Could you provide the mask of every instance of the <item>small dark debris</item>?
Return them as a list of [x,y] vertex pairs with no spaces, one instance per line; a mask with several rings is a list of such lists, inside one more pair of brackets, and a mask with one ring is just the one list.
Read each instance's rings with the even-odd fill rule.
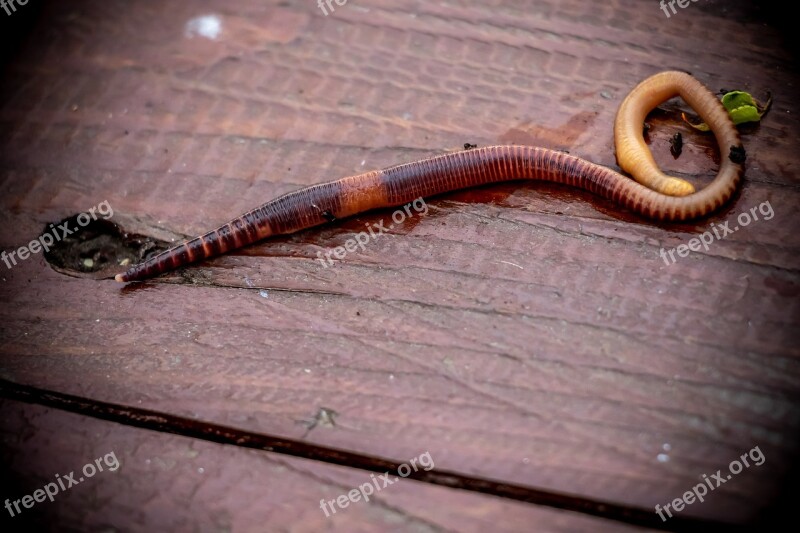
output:
[[473,149],[477,148],[477,144],[465,143],[464,145],[464,149],[467,150]]
[[682,135],[679,131],[671,137],[670,142],[671,147],[670,152],[672,153],[673,157],[677,159],[681,155],[683,144]]
[[320,209],[320,207],[315,204],[312,204],[312,207],[316,209],[324,219],[328,222],[332,222],[336,221],[336,217],[330,211],[326,209],[324,210]]
[[645,122],[643,126],[643,135],[646,139],[649,134],[650,128],[651,130],[651,126],[649,123]]
[[746,152],[743,146],[731,146],[729,155],[729,159],[733,162],[737,164],[743,164],[746,159]]

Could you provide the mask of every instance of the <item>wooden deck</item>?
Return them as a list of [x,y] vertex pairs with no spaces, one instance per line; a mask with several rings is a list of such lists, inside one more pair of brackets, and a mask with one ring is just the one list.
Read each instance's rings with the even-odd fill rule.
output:
[[[31,2],[10,16],[0,11],[2,30],[16,26],[18,49],[3,43],[4,68],[0,91],[0,247],[7,255],[37,238],[48,226],[104,203],[114,209],[107,224],[89,224],[46,256],[39,252],[9,268],[0,262],[0,392],[4,505],[111,453],[120,464],[14,516],[0,508],[2,531],[31,526],[62,530],[167,531],[631,531],[761,525],[792,504],[781,498],[796,481],[800,406],[798,176],[798,74],[780,12],[741,1],[694,1],[667,18],[656,2],[578,0],[455,2],[350,0],[325,17],[314,1]],[[741,127],[748,158],[742,191],[720,213],[690,224],[654,224],[580,190],[534,183],[510,183],[431,198],[426,208],[327,268],[316,259],[370,225],[391,220],[393,210],[374,212],[257,245],[141,285],[121,286],[109,278],[153,248],[207,230],[278,195],[300,187],[457,149],[464,144],[527,143],[559,149],[616,169],[611,125],[619,102],[638,80],[663,69],[688,70],[713,89],[742,89],[775,102],[762,124]],[[673,100],[650,115],[650,146],[661,167],[703,185],[713,179],[720,155],[712,138],[694,132],[680,120],[681,103]],[[435,464],[327,517],[319,506],[426,452]],[[665,522],[654,512],[757,447],[764,457]],[[669,266],[659,255],[709,230],[709,224],[739,226],[745,211],[760,218]],[[668,139],[681,131],[684,153],[673,159]]]

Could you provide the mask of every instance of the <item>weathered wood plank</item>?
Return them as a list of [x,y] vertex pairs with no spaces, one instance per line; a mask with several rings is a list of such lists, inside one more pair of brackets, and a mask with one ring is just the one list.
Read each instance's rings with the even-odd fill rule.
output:
[[[137,429],[46,408],[1,400],[3,444],[3,501],[10,499],[11,511],[1,509],[3,529],[9,532],[35,526],[61,530],[93,530],[110,528],[128,531],[158,530],[205,531],[210,529],[240,531],[368,531],[377,529],[395,531],[518,531],[532,526],[553,531],[595,530],[604,531],[635,530],[604,520],[411,481],[399,481],[374,493],[370,502],[356,501],[334,511],[327,505],[328,515],[320,508],[320,499],[331,500],[371,480],[364,472],[330,465]],[[37,502],[28,510],[19,501],[20,514],[13,505],[15,501],[72,472],[77,484],[65,490],[50,486],[54,501]],[[102,470],[83,480],[83,467],[99,458]]]
[[[426,156],[465,143],[541,143],[614,167],[611,124],[619,101],[640,78],[667,67],[689,70],[709,85],[773,93],[776,105],[762,125],[745,131],[748,165],[744,188],[732,205],[705,221],[682,225],[654,225],[580,192],[536,184],[512,184],[453,194],[430,201],[428,215],[415,217],[328,269],[315,260],[317,252],[341,245],[367,225],[392,217],[389,209],[256,246],[136,289],[56,274],[37,256],[2,274],[0,372],[4,378],[101,400],[124,402],[249,429],[298,437],[307,432],[302,423],[324,407],[339,412],[336,428],[314,428],[309,441],[391,457],[416,456],[422,443],[448,469],[637,506],[663,505],[757,444],[769,460],[716,491],[703,506],[691,506],[685,513],[741,523],[767,505],[779,489],[775,481],[796,451],[798,368],[797,160],[793,143],[800,111],[793,101],[798,75],[775,27],[762,25],[763,12],[739,2],[723,14],[721,4],[694,5],[668,20],[656,6],[636,2],[468,3],[454,5],[352,1],[325,18],[310,4],[278,7],[261,2],[143,5],[114,2],[46,6],[40,24],[41,34],[8,69],[0,86],[0,247],[9,252],[35,237],[46,224],[108,200],[119,216],[176,236],[201,232],[278,194],[319,181]],[[713,142],[681,124],[675,103],[652,117],[651,147],[667,170],[708,181],[715,170]],[[756,222],[668,266],[658,254],[768,201],[775,218]],[[184,36],[187,20],[211,12],[219,13],[224,27],[218,40]],[[685,133],[685,154],[673,161],[667,140],[676,130]]]

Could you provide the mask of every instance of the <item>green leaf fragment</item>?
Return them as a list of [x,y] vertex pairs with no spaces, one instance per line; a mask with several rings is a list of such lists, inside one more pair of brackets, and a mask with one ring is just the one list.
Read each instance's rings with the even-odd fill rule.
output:
[[685,113],[681,114],[683,120],[690,126],[699,131],[706,132],[710,131],[710,127],[705,123],[702,122],[698,124],[694,124],[689,121]]
[[721,99],[723,106],[730,111],[745,106],[751,106],[756,107],[756,103],[750,94],[742,91],[732,91],[723,95]]
[[[734,124],[737,125],[749,122],[759,122],[771,105],[772,101],[771,96],[763,107],[755,98],[748,93],[743,91],[731,91],[722,96],[721,102],[729,113]],[[694,124],[689,121],[685,113],[682,113],[682,117],[685,122],[697,130],[706,132],[710,130],[709,126],[704,123]]]
[[729,112],[735,125],[748,122],[758,122],[763,114],[758,112],[757,108],[753,106],[744,106],[734,109],[730,109]]

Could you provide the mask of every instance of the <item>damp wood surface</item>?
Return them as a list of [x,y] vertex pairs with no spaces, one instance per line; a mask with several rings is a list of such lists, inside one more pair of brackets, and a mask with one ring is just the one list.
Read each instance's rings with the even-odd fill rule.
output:
[[[757,445],[766,457],[679,514],[740,525],[764,512],[781,494],[784,473],[795,465],[798,425],[798,257],[797,72],[775,13],[740,2],[693,3],[668,19],[653,2],[393,2],[352,0],[324,17],[313,2],[49,2],[35,8],[30,36],[6,65],[0,86],[0,247],[6,254],[36,238],[46,226],[107,201],[120,228],[166,242],[203,233],[280,194],[313,184],[477,144],[517,143],[558,149],[616,169],[611,124],[620,101],[638,81],[662,69],[687,70],[713,90],[738,88],[775,103],[760,125],[740,128],[748,158],[741,192],[719,213],[689,224],[654,224],[581,190],[517,181],[427,199],[427,214],[415,214],[326,269],[316,258],[377,223],[392,224],[393,209],[372,212],[256,245],[140,285],[121,286],[108,277],[54,270],[39,253],[0,274],[0,379],[39,389],[146,409],[400,461],[429,452],[438,468],[596,501],[650,510],[670,502]],[[318,500],[345,492],[368,475],[360,470],[187,439],[8,400],[2,402],[3,458],[12,458],[20,496],[52,475],[115,449],[123,467],[94,486],[78,487],[39,518],[69,525],[170,525],[178,508],[188,523],[205,524],[203,512],[219,511],[219,527],[342,531],[387,526],[400,530],[520,530],[532,522],[554,531],[609,528],[609,520],[409,481],[374,505],[354,504],[334,519],[325,519]],[[712,137],[695,133],[679,119],[683,106],[672,100],[650,115],[649,146],[662,167],[701,186],[713,179],[720,156]],[[659,254],[727,222],[754,208],[760,219],[668,266]],[[215,15],[221,29],[214,39],[198,34],[193,18]],[[672,158],[669,139],[682,132],[683,155]],[[67,498],[93,511],[80,516]],[[159,507],[151,512],[136,503],[155,500]],[[33,452],[17,433],[32,434]]]

